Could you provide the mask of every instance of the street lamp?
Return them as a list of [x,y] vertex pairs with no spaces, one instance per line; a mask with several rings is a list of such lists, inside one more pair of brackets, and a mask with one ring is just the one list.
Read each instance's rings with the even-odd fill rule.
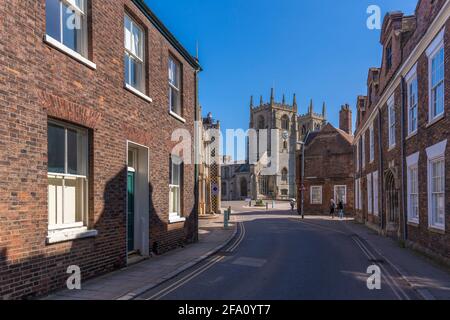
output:
[[301,207],[300,212],[302,216],[302,219],[304,219],[304,180],[305,162],[304,158],[305,152],[305,142],[303,141],[298,141],[297,144],[300,145],[301,145],[302,153],[301,175]]

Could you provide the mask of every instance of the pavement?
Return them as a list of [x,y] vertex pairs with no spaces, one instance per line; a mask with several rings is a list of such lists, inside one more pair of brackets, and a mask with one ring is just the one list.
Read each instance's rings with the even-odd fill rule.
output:
[[396,270],[421,297],[426,300],[450,300],[450,275],[449,268],[441,265],[411,249],[407,248],[401,248],[398,242],[386,237],[379,236],[377,233],[363,225],[355,223],[350,223],[345,225],[349,230],[368,242],[386,262],[393,266]]
[[158,286],[197,264],[206,259],[221,249],[234,238],[236,231],[236,223],[234,217],[231,218],[230,224],[228,229],[223,229],[223,216],[219,215],[214,218],[204,219],[199,219],[199,242],[170,252],[166,254],[148,259],[112,273],[82,282],[82,290],[71,290],[65,289],[57,292],[43,299],[45,300],[130,300],[146,291]]

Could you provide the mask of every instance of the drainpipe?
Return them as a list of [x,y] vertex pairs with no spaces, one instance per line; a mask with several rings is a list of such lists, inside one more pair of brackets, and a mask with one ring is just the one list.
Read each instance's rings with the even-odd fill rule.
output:
[[[198,123],[202,117],[199,113],[199,82],[198,75],[200,70],[196,69],[194,72],[195,82],[195,110],[194,114],[195,126],[194,134],[196,135],[194,147],[195,160],[199,159],[196,154],[200,152],[199,148],[201,148],[199,143],[200,139],[198,129]],[[199,241],[198,240],[199,220],[198,222],[199,208],[199,165],[198,161],[195,161],[194,168],[194,198],[195,196],[194,213],[196,214],[194,226],[195,238],[195,242]]]
[[405,134],[404,130],[405,124],[405,111],[407,99],[406,92],[407,92],[406,87],[406,83],[404,77],[401,77],[401,96],[402,100],[401,105],[402,103],[401,110],[401,191],[402,199],[401,203],[403,216],[403,227],[404,225],[403,239],[405,242],[408,238],[407,227],[407,213],[405,209],[407,207],[406,204],[405,193],[406,195],[405,188]]
[[[383,162],[383,155],[382,132],[382,126],[381,109],[378,109],[378,142],[379,166],[379,185],[381,185],[382,186],[381,191],[384,190],[384,185]],[[381,206],[379,206],[380,228],[380,232],[382,233],[383,232],[384,224],[384,194],[383,192],[379,192],[379,201],[381,204]]]

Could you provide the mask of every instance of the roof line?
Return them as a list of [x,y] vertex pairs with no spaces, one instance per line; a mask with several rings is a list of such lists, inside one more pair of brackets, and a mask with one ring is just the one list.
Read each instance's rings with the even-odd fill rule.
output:
[[155,15],[144,1],[145,0],[132,0],[137,6],[144,14],[149,20],[168,41],[189,63],[189,64],[197,70],[201,71],[202,69],[197,59],[192,56],[175,37],[169,30],[156,15]]

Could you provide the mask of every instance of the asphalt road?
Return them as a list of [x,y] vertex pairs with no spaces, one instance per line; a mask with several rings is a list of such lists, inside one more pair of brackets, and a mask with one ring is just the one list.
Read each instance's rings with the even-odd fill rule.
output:
[[[418,299],[414,292],[388,264],[377,257],[369,245],[351,233],[345,224],[349,222],[314,219],[301,220],[295,216],[291,216],[286,212],[277,212],[261,213],[255,212],[240,215],[242,222],[239,226],[239,233],[230,246],[209,259],[157,288],[142,295],[137,299],[191,300],[314,300],[318,299],[337,300],[386,299],[390,300],[409,299]],[[381,290],[368,290],[367,285],[367,268],[375,264],[381,268]]]

